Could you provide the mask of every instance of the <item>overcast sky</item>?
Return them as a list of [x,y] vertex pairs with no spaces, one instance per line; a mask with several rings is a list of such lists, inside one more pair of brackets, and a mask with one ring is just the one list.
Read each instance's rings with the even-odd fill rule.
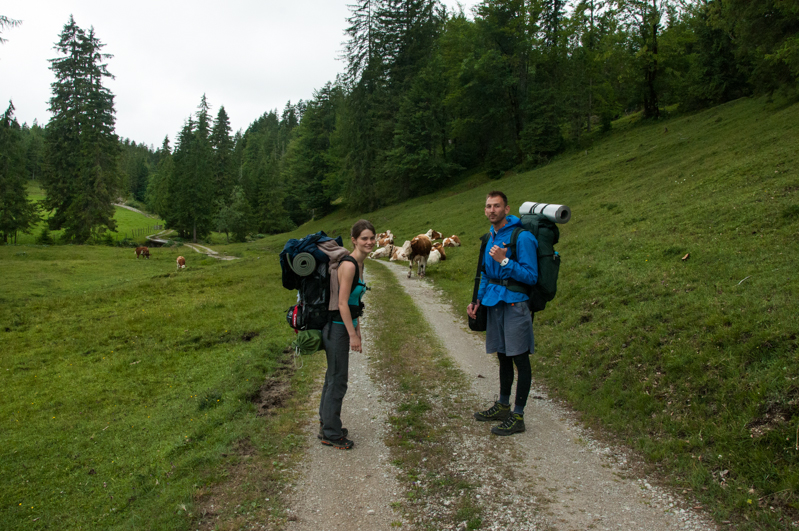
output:
[[[4,0],[0,6],[0,15],[23,21],[22,25],[2,31],[7,43],[0,45],[0,114],[13,99],[18,121],[43,125],[51,118],[47,109],[53,77],[47,60],[57,57],[53,46],[71,13],[80,28],[94,27],[97,36],[106,46],[103,51],[115,55],[107,64],[115,79],[105,83],[115,96],[117,135],[158,147],[166,134],[172,142],[187,117],[194,112],[204,92],[215,114],[224,105],[234,131],[245,128],[264,112],[274,109],[282,110],[286,103],[311,98],[314,90],[334,79],[345,67],[339,59],[351,0],[238,0],[224,2],[171,0],[126,2],[91,0]],[[461,0],[467,15],[479,0]],[[457,8],[458,0],[444,0],[449,9]]]

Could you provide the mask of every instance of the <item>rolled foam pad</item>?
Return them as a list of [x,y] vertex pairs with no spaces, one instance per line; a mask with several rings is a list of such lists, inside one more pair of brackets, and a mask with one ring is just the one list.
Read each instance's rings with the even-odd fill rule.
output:
[[564,205],[550,204],[531,202],[524,202],[519,210],[520,215],[531,214],[541,214],[553,222],[561,224],[567,223],[571,217],[571,211],[569,207]]
[[303,252],[297,254],[291,262],[292,268],[296,274],[303,277],[312,274],[316,267],[316,259],[309,253]]

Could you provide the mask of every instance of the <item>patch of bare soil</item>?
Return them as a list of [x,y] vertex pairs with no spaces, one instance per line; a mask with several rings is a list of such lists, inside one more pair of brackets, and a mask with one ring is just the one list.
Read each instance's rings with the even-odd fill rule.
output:
[[266,379],[259,389],[259,393],[253,398],[253,403],[258,407],[258,416],[265,416],[270,414],[274,409],[282,406],[291,397],[291,377],[295,369],[293,364],[289,361],[284,361],[281,367],[273,373],[273,375]]

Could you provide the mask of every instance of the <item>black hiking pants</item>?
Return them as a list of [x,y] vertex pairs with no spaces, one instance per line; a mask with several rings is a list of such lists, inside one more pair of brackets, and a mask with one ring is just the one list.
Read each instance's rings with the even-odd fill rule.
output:
[[348,387],[349,337],[346,327],[342,324],[329,322],[322,330],[322,340],[324,349],[326,353],[327,365],[320,403],[319,414],[325,438],[332,439],[339,439],[343,436],[341,431],[342,427],[341,414],[342,403]]

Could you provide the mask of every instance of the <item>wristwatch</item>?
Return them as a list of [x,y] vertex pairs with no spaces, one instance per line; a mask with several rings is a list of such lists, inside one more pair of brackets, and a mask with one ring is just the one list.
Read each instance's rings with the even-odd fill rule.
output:
[[505,257],[500,263],[501,268],[502,267],[506,266],[509,262],[510,261],[509,258]]

